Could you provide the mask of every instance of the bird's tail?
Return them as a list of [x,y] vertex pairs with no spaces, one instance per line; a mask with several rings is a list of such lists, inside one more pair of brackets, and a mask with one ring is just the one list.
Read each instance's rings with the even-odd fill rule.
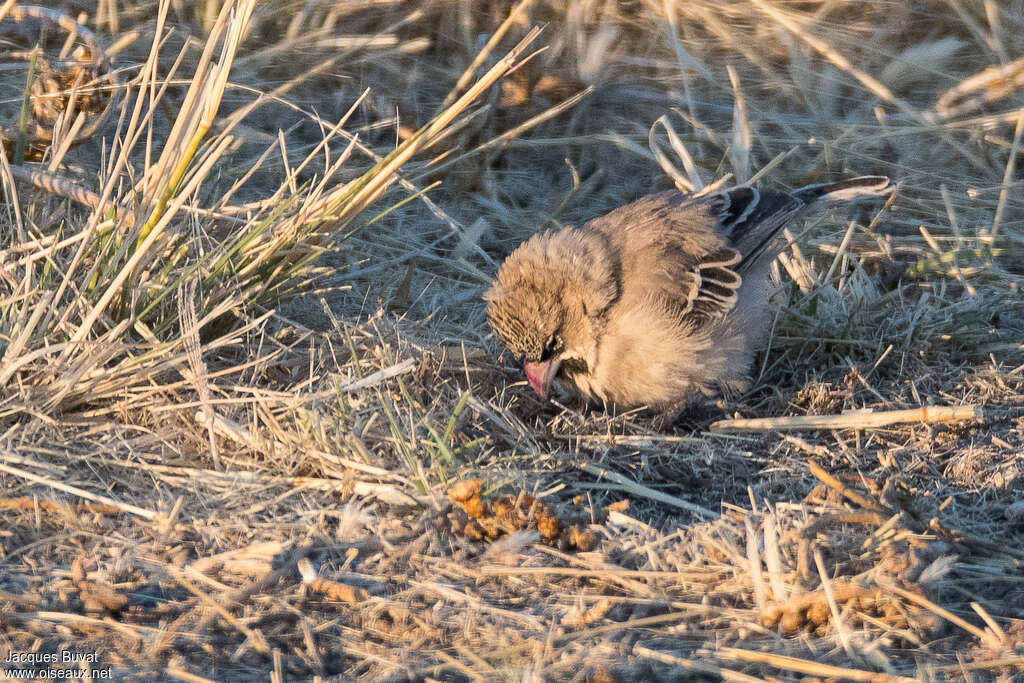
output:
[[835,201],[845,201],[867,196],[877,196],[890,194],[895,187],[887,176],[860,176],[836,182],[810,185],[795,190],[792,194],[807,205],[817,200]]
[[771,248],[776,242],[776,236],[787,223],[806,211],[819,200],[844,201],[864,197],[886,195],[895,189],[888,176],[861,176],[836,182],[811,185],[800,188],[790,193],[741,187],[724,191],[729,200],[722,218],[723,231],[743,256],[737,270],[741,275],[748,271],[768,253],[773,257],[778,251]]

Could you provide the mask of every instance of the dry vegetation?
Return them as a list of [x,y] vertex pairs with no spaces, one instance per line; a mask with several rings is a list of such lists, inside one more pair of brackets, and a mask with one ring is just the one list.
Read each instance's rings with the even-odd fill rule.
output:
[[[271,680],[1019,680],[1024,670],[1024,312],[1022,304],[1024,61],[1024,4],[1019,0],[833,1],[665,0],[486,3],[457,0],[174,0],[59,1],[48,4],[65,19],[0,2],[3,67],[0,247],[0,653],[94,652],[118,679]],[[669,435],[651,432],[649,416],[538,402],[486,329],[480,295],[500,258],[532,231],[584,220],[653,190],[752,180],[788,188],[854,173],[887,173],[901,184],[892,202],[810,217],[780,261],[775,326],[753,390],[688,414]],[[714,420],[905,410],[922,406],[957,407],[970,421],[834,422],[801,431],[711,431]]]

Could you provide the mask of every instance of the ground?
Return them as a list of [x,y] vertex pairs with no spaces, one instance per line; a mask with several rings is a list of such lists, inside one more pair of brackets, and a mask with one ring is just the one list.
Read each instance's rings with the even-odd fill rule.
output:
[[[1024,129],[1022,2],[769,1],[503,2],[183,2],[50,3],[65,18],[37,20],[0,6],[10,60],[1,77],[3,120],[34,125],[5,125],[0,251],[0,673],[89,668],[94,678],[206,680],[1020,680],[1024,673],[1024,309],[1020,285],[1024,206],[1018,160]],[[899,185],[891,200],[817,212],[792,228],[774,279],[772,332],[745,394],[710,398],[661,432],[644,411],[614,414],[570,400],[540,401],[487,327],[481,296],[501,259],[534,231],[582,222],[651,191],[750,182],[786,189],[856,174],[887,174]],[[731,419],[832,416],[813,429],[777,421],[742,432]],[[925,406],[938,408],[889,425],[868,420]],[[67,102],[87,115],[76,139]],[[862,424],[839,423],[853,410],[872,411]],[[66,37],[75,16],[93,32]]]

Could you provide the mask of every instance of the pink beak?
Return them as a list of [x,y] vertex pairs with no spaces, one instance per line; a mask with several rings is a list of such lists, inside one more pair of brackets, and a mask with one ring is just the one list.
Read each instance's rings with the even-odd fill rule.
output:
[[525,373],[530,384],[534,391],[543,399],[547,399],[552,380],[557,372],[560,364],[557,360],[551,360],[538,363],[525,362],[524,367]]

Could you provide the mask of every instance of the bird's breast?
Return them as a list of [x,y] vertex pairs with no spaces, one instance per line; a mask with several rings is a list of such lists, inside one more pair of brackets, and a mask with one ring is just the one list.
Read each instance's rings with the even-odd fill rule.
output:
[[590,374],[586,372],[579,373],[567,374],[563,377],[568,388],[574,390],[580,395],[588,399],[601,402],[607,401],[608,397],[600,383],[595,381],[595,378]]

